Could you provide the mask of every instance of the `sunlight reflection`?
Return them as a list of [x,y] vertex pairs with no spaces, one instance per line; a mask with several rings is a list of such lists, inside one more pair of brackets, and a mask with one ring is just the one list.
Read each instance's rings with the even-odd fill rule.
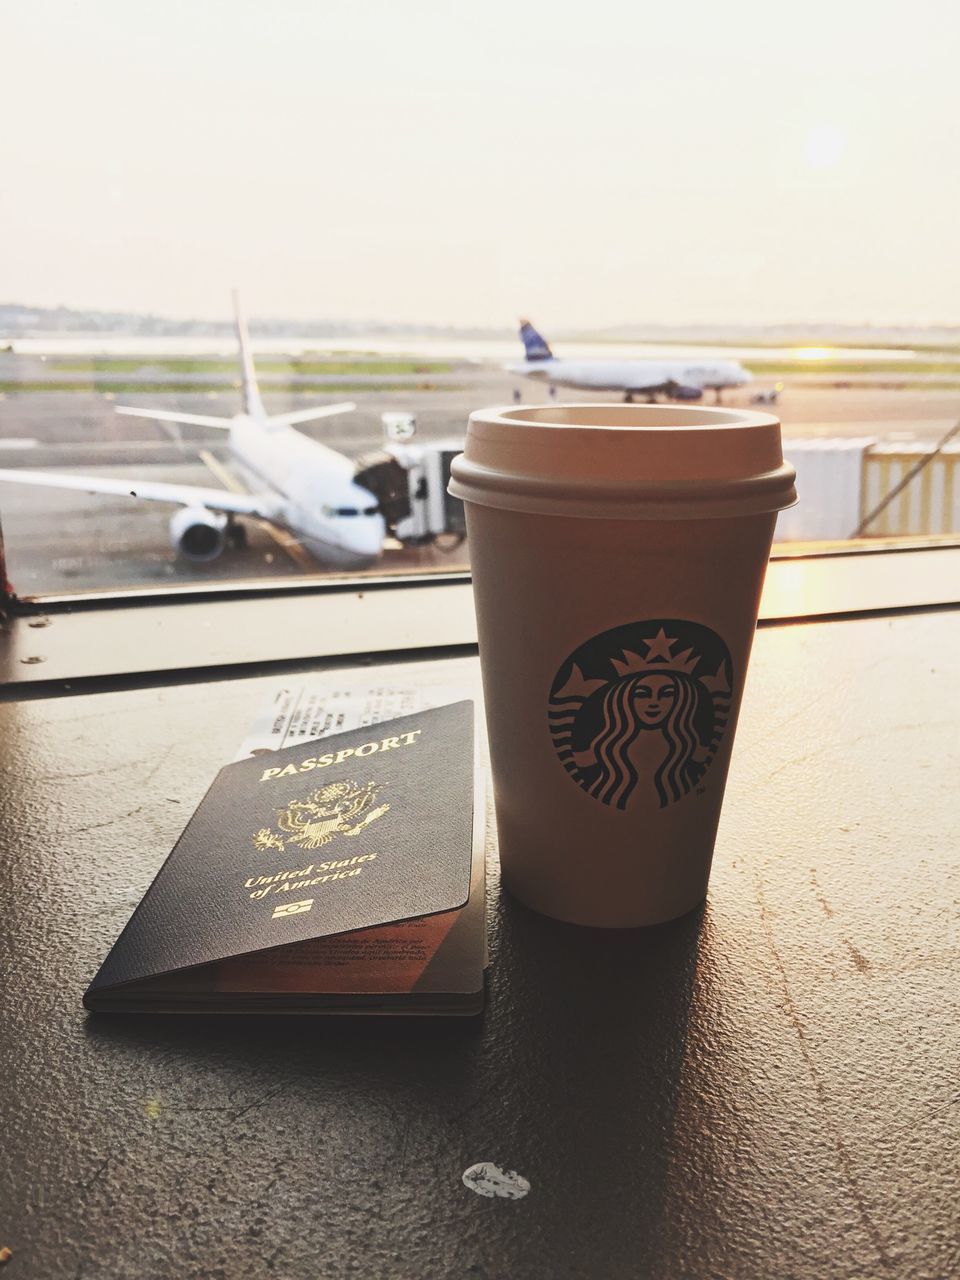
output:
[[837,355],[839,348],[827,346],[810,346],[808,347],[799,347],[792,349],[791,354],[794,359],[806,361],[815,361],[831,359]]

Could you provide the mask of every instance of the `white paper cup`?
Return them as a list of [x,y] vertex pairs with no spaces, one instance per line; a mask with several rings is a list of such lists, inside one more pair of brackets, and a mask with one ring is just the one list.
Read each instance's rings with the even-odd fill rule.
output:
[[470,417],[465,452],[454,460],[449,492],[465,501],[503,876],[506,886],[526,904],[552,917],[586,925],[620,927],[657,924],[692,910],[705,896],[723,793],[776,512],[796,501],[793,469],[783,462],[779,421],[770,415],[729,410],[625,405],[558,405],[549,407],[481,410]]

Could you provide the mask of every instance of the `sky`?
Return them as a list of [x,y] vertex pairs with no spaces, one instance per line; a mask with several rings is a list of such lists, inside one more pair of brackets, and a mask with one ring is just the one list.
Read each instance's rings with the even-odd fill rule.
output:
[[251,315],[507,327],[522,313],[550,332],[625,324],[821,322],[939,324],[960,322],[957,240],[960,229],[960,7],[952,0],[801,0],[688,0],[678,3],[473,0],[0,0],[0,301],[146,311],[181,317],[225,316],[236,283]]

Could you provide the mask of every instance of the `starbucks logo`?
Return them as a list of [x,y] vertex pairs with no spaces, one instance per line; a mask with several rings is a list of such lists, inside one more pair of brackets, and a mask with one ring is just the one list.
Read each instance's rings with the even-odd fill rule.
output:
[[628,623],[603,632],[578,647],[560,667],[551,689],[548,714],[551,736],[560,761],[576,783],[597,801],[624,810],[639,787],[652,787],[662,808],[685,797],[699,782],[713,761],[729,718],[734,676],[729,651],[722,638],[705,626],[685,620],[667,619]]

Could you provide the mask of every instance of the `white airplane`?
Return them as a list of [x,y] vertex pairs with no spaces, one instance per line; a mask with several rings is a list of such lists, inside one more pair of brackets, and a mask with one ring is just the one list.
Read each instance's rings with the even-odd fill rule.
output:
[[519,333],[525,349],[525,359],[520,363],[508,366],[508,371],[556,385],[584,389],[623,392],[627,404],[640,395],[653,402],[659,393],[675,400],[691,401],[701,399],[704,390],[714,390],[719,404],[722,389],[742,386],[752,380],[752,375],[736,361],[726,360],[583,359],[579,360],[557,359],[546,341],[528,320],[521,320]]
[[169,483],[0,468],[0,481],[122,496],[168,503],[181,507],[170,520],[170,543],[187,559],[199,562],[213,561],[223,551],[229,536],[237,535],[236,516],[256,517],[292,532],[318,561],[339,568],[358,568],[370,564],[381,554],[386,528],[376,497],[354,481],[354,463],[343,455],[293,429],[296,424],[350,411],[356,406],[350,401],[274,415],[266,414],[258,388],[247,328],[235,293],[234,300],[242,379],[242,411],[230,419],[171,411],[117,406],[118,413],[176,423],[216,428],[228,432],[230,456],[248,484],[249,493]]

